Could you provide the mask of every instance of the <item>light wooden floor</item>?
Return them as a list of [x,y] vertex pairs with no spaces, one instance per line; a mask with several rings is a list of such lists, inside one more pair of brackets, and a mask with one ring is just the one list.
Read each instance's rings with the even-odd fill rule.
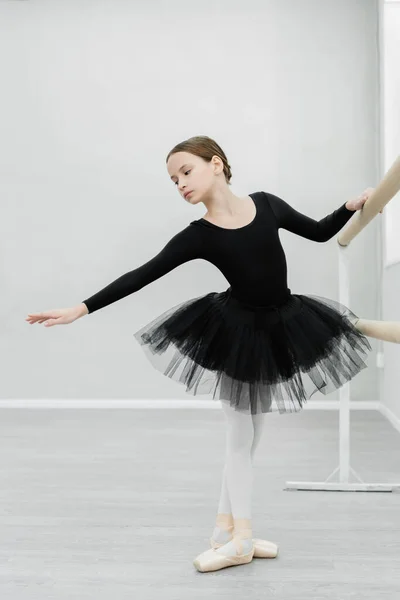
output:
[[[254,559],[251,564],[225,569],[215,573],[198,573],[191,561],[207,548],[216,513],[224,458],[224,419],[221,410],[46,410],[4,409],[0,410],[0,598],[4,600],[37,599],[93,600],[154,599],[177,600],[270,598],[305,600],[400,599],[400,493],[283,492],[286,480],[324,480],[337,465],[337,413],[308,411],[289,415],[269,414],[254,466],[253,535],[275,541],[281,548],[277,560]],[[367,482],[400,482],[400,435],[378,412],[352,412],[352,465]]]

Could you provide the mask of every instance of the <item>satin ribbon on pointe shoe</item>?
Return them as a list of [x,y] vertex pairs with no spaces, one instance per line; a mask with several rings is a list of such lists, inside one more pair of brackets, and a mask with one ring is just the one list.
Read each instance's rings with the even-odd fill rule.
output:
[[232,514],[228,513],[218,513],[216,519],[216,527],[221,530],[227,532],[232,535],[234,527],[233,517]]
[[[276,558],[278,554],[279,550],[278,546],[273,542],[266,540],[257,538],[253,538],[254,552],[254,558]],[[216,526],[222,530],[232,533],[234,527],[232,514],[224,513],[218,513],[216,520]],[[216,549],[220,548],[227,542],[221,543],[216,542],[211,536],[210,541],[211,548]],[[232,535],[229,541],[232,541]]]
[[[253,538],[254,552],[253,558],[276,558],[278,554],[279,550],[278,546],[274,543],[270,541],[257,538]],[[220,544],[214,541],[213,538],[210,538],[211,547],[215,549],[219,548],[224,544]]]

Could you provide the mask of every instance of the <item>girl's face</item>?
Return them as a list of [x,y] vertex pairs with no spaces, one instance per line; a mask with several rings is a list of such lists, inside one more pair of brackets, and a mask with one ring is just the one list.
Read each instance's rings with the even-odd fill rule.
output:
[[217,179],[215,176],[223,166],[222,161],[215,156],[210,163],[197,156],[187,152],[178,152],[170,156],[167,165],[167,169],[172,181],[184,199],[191,204],[196,204],[209,194],[215,184]]

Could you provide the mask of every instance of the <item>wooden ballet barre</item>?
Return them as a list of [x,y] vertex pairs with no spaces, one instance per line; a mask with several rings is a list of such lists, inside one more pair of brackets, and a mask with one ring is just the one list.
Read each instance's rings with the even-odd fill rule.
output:
[[[350,465],[350,389],[349,385],[342,385],[339,390],[339,464],[325,481],[287,482],[285,490],[363,491],[367,492],[400,491],[400,484],[365,483]],[[346,248],[352,239],[372,220],[397,193],[400,189],[400,155],[360,210],[356,212],[348,222],[346,227],[338,234],[339,282],[339,301],[347,307],[350,300],[350,288],[349,257]],[[400,322],[392,321],[369,320],[360,318],[354,323],[352,317],[350,320],[355,328],[366,336],[389,342],[400,343]],[[349,481],[351,476],[355,478],[356,482]],[[338,480],[332,483],[334,476]]]
[[357,211],[353,216],[346,227],[341,231],[337,238],[339,246],[347,246],[351,241],[388,203],[400,190],[400,155],[392,165],[374,191],[364,204],[361,210]]

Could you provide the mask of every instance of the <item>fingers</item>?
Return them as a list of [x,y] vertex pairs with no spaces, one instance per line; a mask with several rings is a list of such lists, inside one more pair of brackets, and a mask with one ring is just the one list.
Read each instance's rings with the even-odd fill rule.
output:
[[25,319],[27,321],[32,325],[36,323],[40,324],[44,323],[44,326],[51,326],[55,324],[55,321],[53,320],[47,320],[46,318],[42,319],[30,319],[29,318]]
[[32,325],[36,323],[42,324],[43,323],[45,327],[50,327],[56,325],[64,324],[70,322],[66,318],[64,313],[67,311],[53,310],[55,311],[50,311],[38,313],[34,313],[28,314],[28,316],[25,320],[29,322]]
[[375,190],[375,188],[371,187],[367,187],[363,192],[360,197],[362,199],[368,199],[372,194]]
[[25,320],[31,323],[32,324],[42,319],[41,314],[42,313],[37,313],[35,314],[28,314],[28,316]]
[[26,320],[37,320],[44,317],[43,313],[28,313]]
[[32,314],[28,314],[27,318],[25,320],[29,322],[31,324],[38,323],[42,323],[54,316],[54,315],[43,313],[34,313]]

